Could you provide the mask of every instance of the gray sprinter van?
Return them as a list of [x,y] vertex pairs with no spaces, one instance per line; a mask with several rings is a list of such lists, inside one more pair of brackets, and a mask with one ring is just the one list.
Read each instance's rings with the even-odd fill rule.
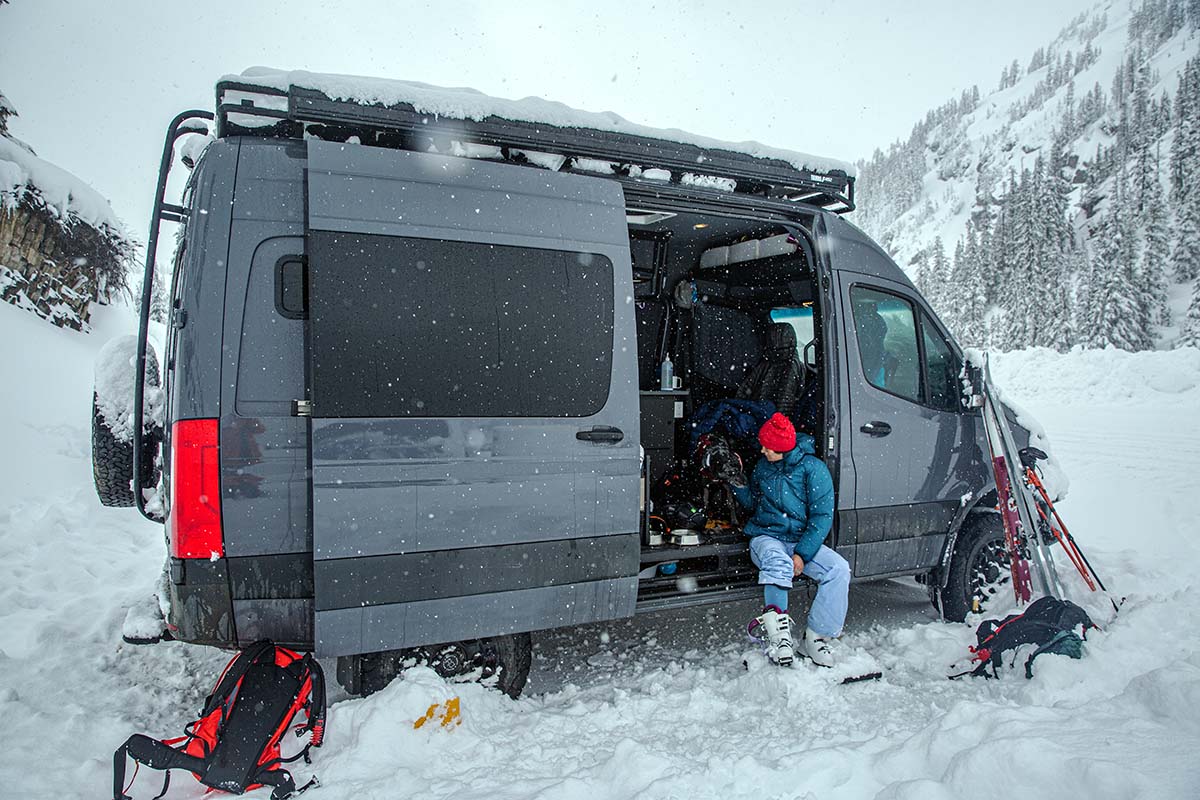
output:
[[[167,636],[232,648],[264,637],[338,659],[339,680],[352,691],[375,691],[406,665],[425,661],[447,677],[488,680],[515,696],[530,667],[530,632],[625,617],[642,612],[756,597],[759,591],[738,516],[713,473],[714,456],[741,453],[747,471],[757,448],[736,436],[738,415],[771,402],[811,433],[836,482],[837,512],[829,543],[849,560],[856,580],[916,575],[948,619],[960,619],[1004,578],[1002,537],[978,411],[963,408],[959,396],[960,349],[904,274],[881,248],[844,218],[854,207],[854,177],[848,166],[647,129],[562,109],[540,120],[528,107],[467,93],[466,111],[429,111],[429,86],[373,81],[366,101],[345,90],[352,81],[299,73],[250,73],[218,83],[216,113],[184,112],[168,130],[149,245],[137,363],[155,356],[146,339],[160,222],[179,223],[162,365],[165,420],[141,419],[147,380],[137,380],[135,442],[95,448],[97,488],[109,504],[128,504],[165,523],[169,560]],[[181,204],[165,201],[169,174],[176,159],[190,168]],[[206,136],[205,148],[179,144],[191,135]],[[112,438],[97,410],[97,436]]]

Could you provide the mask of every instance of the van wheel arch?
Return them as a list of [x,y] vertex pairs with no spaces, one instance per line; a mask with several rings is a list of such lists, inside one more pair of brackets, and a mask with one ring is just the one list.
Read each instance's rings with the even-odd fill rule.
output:
[[532,664],[532,636],[527,632],[468,641],[339,657],[337,664],[337,682],[351,694],[366,696],[382,690],[405,670],[415,666],[426,666],[435,670],[444,678],[453,682],[479,682],[497,689],[512,698],[517,698],[525,687]]
[[1003,523],[1001,516],[981,503],[966,518],[955,540],[943,581],[929,581],[931,599],[947,621],[963,622],[969,613],[977,612],[982,604],[1008,579]]

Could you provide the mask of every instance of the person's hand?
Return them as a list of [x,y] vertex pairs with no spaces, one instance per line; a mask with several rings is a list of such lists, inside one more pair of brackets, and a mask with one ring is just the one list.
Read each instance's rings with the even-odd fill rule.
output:
[[792,558],[794,569],[794,575],[798,576],[802,573],[805,566],[805,563],[801,557],[797,554],[793,554]]

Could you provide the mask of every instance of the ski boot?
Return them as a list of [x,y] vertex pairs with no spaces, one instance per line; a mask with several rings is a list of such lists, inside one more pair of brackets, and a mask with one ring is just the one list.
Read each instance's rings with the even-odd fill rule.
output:
[[751,637],[767,643],[767,655],[771,661],[782,666],[790,666],[794,660],[794,648],[791,636],[791,618],[774,605],[765,608],[762,614],[749,623],[748,632]]
[[805,654],[815,665],[823,667],[832,667],[834,662],[830,639],[814,632],[811,628],[807,628],[804,637]]

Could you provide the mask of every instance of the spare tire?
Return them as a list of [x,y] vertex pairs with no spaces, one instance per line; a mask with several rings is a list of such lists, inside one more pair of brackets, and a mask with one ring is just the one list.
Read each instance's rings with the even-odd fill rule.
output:
[[[135,335],[111,340],[101,351],[97,358],[92,410],[92,457],[94,485],[102,505],[112,507],[134,507],[132,414],[133,404],[133,364],[136,358],[137,342]],[[139,485],[152,486],[157,483],[159,470],[156,460],[159,437],[154,430],[156,411],[161,405],[161,396],[158,358],[149,344],[146,353],[146,394],[144,419],[151,432],[143,438],[142,477]],[[125,379],[120,373],[122,366],[128,366],[130,374]]]

